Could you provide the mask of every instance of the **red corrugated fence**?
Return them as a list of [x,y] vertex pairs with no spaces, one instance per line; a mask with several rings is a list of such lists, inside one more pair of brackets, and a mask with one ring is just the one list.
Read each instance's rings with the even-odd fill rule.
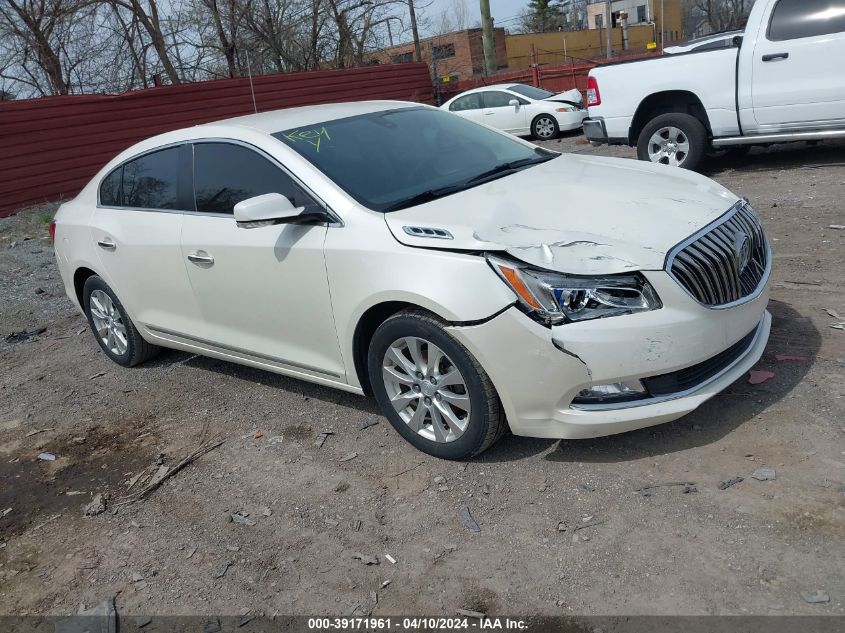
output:
[[[74,195],[112,157],[135,142],[160,133],[196,124],[252,113],[254,109],[249,78],[239,78],[152,88],[114,96],[94,95],[66,96],[0,103],[0,218],[26,206]],[[258,111],[313,104],[374,99],[396,99],[434,103],[433,89],[427,65],[420,62],[349,69],[266,75],[252,78]]]
[[[586,90],[588,73],[593,68],[607,62],[600,60],[579,60],[569,64],[558,66],[551,66],[541,65],[534,68],[525,68],[509,71],[503,71],[491,76],[483,77],[475,77],[457,82],[441,85],[441,100],[445,101],[461,92],[477,87],[485,85],[508,83],[523,83],[533,85],[554,92],[561,92],[575,88],[580,89],[582,93]],[[661,54],[656,52],[644,52],[638,51],[613,58],[613,62],[628,61],[653,57]]]

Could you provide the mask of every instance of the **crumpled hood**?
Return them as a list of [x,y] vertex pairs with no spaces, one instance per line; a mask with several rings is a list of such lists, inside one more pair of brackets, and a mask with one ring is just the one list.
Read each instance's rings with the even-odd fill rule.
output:
[[562,92],[543,99],[544,101],[563,102],[569,102],[581,104],[583,103],[582,94],[578,89],[573,89],[568,91]]
[[[728,211],[739,198],[710,179],[686,170],[630,160],[568,154],[479,186],[421,205],[385,214],[386,223],[398,242],[414,247],[471,251],[504,251],[525,262],[547,269],[576,274],[608,274],[633,270],[658,270],[663,268],[666,254],[671,248]],[[410,236],[403,227],[435,228],[448,230],[453,239]]]

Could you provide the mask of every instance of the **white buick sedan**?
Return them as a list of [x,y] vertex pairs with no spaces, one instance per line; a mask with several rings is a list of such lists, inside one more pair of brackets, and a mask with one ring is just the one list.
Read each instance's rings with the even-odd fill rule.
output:
[[742,376],[760,357],[768,336],[767,289],[771,257],[764,231],[750,205],[709,179],[692,172],[627,160],[558,154],[431,107],[400,102],[367,102],[299,108],[253,115],[167,133],[134,145],[111,161],[55,216],[55,251],[68,296],[83,311],[103,352],[121,366],[138,365],[164,346],[236,362],[360,394],[373,394],[394,428],[418,449],[443,458],[463,458],[483,452],[509,428],[514,434],[552,438],[590,438],[648,426],[683,416]]
[[525,84],[501,84],[476,88],[457,95],[443,104],[441,108],[473,121],[482,123],[503,131],[520,136],[532,136],[543,141],[554,138],[561,132],[581,129],[583,119],[587,117],[587,111],[582,102],[581,93],[576,89],[561,93],[554,93]]

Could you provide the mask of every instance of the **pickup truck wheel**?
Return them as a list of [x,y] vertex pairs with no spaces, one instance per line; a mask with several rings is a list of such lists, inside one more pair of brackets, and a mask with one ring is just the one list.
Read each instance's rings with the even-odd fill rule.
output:
[[638,138],[637,149],[638,159],[647,161],[690,169],[695,169],[701,160],[708,146],[705,128],[699,120],[690,115],[679,113],[667,113],[652,119],[642,130]]

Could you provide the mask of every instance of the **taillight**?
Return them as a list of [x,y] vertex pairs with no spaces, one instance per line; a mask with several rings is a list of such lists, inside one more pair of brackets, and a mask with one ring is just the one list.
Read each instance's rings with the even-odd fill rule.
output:
[[597,106],[601,104],[601,97],[596,79],[592,76],[588,76],[588,85],[586,93],[587,97],[587,106]]
[[49,237],[51,242],[55,242],[56,229],[56,225],[55,221],[51,221],[49,225]]

